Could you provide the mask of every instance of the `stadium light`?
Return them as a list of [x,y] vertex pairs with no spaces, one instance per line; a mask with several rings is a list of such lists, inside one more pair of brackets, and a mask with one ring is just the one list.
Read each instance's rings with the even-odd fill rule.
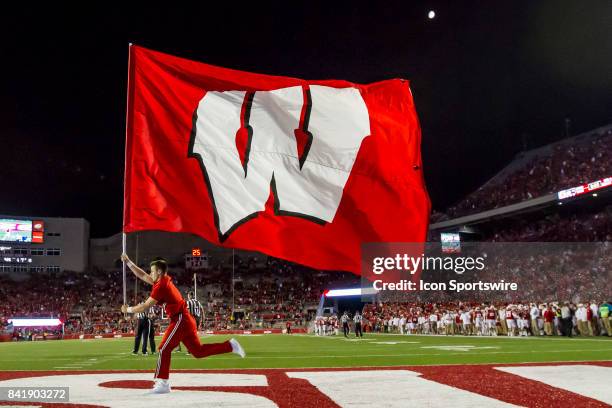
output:
[[428,13],[428,18],[431,19],[435,18],[436,13],[435,12],[434,10],[430,10]]
[[25,319],[13,318],[15,319],[8,319],[8,323],[12,323],[14,327],[32,327],[53,326],[58,326],[63,324],[59,319],[55,318]]
[[352,288],[350,289],[335,289],[329,290],[324,293],[325,297],[342,297],[351,296],[370,295],[378,292],[372,288]]

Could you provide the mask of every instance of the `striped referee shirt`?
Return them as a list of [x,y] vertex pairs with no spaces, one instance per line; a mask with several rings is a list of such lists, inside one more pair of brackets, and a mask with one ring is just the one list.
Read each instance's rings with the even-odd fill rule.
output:
[[144,312],[136,313],[136,318],[139,319],[143,319],[147,317],[147,313],[146,311],[142,311]]
[[196,299],[191,299],[187,301],[187,306],[190,313],[193,317],[195,317],[200,318],[202,313],[202,306],[200,302]]

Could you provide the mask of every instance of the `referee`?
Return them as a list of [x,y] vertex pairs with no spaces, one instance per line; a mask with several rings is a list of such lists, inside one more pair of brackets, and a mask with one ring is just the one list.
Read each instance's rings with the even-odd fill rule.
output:
[[[154,329],[152,325],[151,319],[149,319],[149,311],[146,310],[135,315],[137,319],[137,332],[134,345],[133,354],[137,355],[141,340],[142,338],[142,354],[145,355],[147,354],[147,341],[151,339],[151,335],[154,334]],[[155,351],[155,345],[153,339],[151,342],[152,353]]]
[[356,311],[353,319],[355,324],[355,333],[356,337],[363,337],[362,326],[362,317],[359,312],[360,311]]
[[343,328],[344,336],[347,337],[350,331],[349,326],[349,317],[347,312],[345,311],[341,317],[341,321]]
[[[152,307],[148,312],[149,325],[148,330],[148,338],[150,345],[151,350],[149,354],[155,354],[156,349],[155,340],[155,326],[156,314]],[[146,338],[143,341],[143,352],[146,353]]]
[[[192,291],[189,291],[187,295],[188,299],[186,303],[187,303],[187,307],[190,314],[192,315],[196,322],[196,329],[199,330],[200,328],[202,313],[203,308],[201,304],[198,300],[194,298],[194,295]],[[189,352],[186,353],[189,354]]]
[[188,294],[187,307],[190,313],[194,318],[196,322],[196,327],[199,331],[201,322],[202,312],[202,305],[198,300],[194,298],[193,292],[189,291]]

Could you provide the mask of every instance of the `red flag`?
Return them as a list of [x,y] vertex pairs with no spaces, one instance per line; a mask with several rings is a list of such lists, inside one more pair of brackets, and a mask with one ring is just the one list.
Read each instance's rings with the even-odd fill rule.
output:
[[371,242],[423,242],[426,236],[430,204],[424,182],[420,152],[420,130],[408,81],[397,79],[362,85],[340,80],[314,81],[258,74],[217,67],[131,46],[130,59],[124,214],[124,232],[159,230],[196,234],[217,245],[257,251],[319,269],[345,270],[360,274],[360,245]]

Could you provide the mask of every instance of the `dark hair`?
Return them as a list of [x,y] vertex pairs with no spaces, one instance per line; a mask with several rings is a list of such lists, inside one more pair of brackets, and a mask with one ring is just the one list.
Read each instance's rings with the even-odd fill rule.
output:
[[167,272],[168,266],[166,260],[162,258],[158,257],[159,258],[155,258],[150,264],[150,268],[151,267],[155,266],[159,271],[165,274]]
[[188,294],[188,297],[193,297],[194,295],[193,291],[190,291],[186,294]]

